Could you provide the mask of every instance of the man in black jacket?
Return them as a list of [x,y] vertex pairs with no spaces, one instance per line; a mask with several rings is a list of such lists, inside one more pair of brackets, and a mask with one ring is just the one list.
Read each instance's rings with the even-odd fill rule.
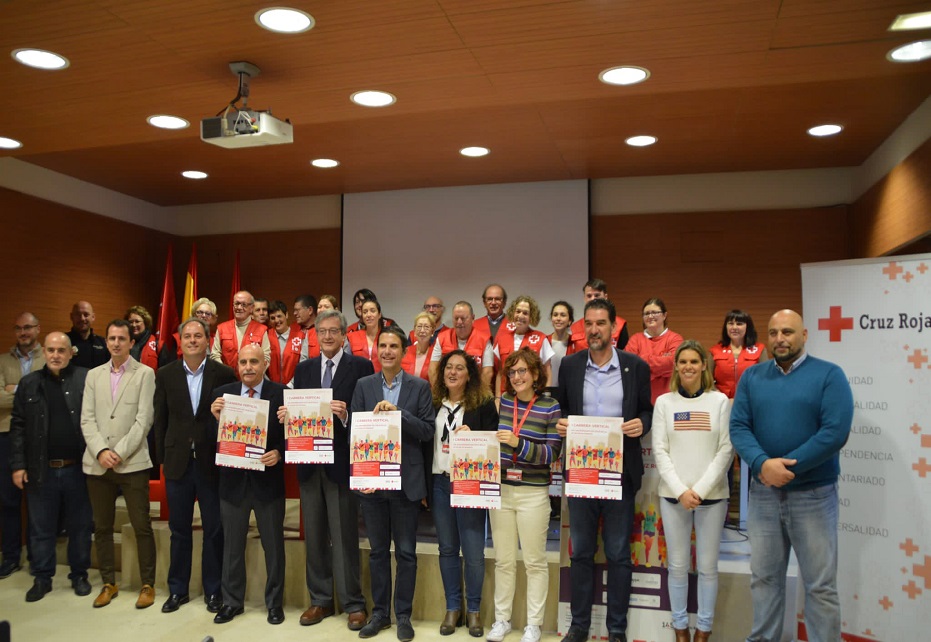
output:
[[77,595],[86,596],[92,591],[86,575],[90,564],[90,551],[93,518],[85,478],[80,464],[85,445],[80,426],[81,409],[87,369],[71,365],[72,347],[67,334],[54,331],[46,337],[44,351],[46,366],[38,371],[30,373],[21,379],[14,398],[11,429],[13,483],[18,487],[25,490],[30,514],[33,586],[26,594],[26,601],[33,602],[42,599],[51,589],[56,563],[55,548],[60,513],[69,537],[67,553],[72,587]]

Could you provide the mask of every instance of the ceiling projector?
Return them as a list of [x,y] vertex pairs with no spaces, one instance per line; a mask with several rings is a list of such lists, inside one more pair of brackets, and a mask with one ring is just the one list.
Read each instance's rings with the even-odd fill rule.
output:
[[[293,143],[293,127],[289,121],[276,119],[269,110],[257,111],[248,108],[249,88],[249,78],[257,76],[260,72],[259,67],[247,62],[234,62],[229,65],[233,74],[239,76],[239,89],[235,98],[214,117],[201,119],[201,140],[225,148],[242,148]],[[243,101],[243,107],[235,106],[241,97]]]

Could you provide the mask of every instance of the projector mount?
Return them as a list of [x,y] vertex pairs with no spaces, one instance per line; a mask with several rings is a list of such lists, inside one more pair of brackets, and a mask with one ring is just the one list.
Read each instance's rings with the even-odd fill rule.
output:
[[[226,118],[232,110],[237,110],[237,114],[232,127],[233,131],[238,134],[250,133],[256,130],[256,114],[248,108],[248,101],[250,93],[249,79],[259,76],[261,70],[256,65],[245,61],[229,62],[230,71],[240,79],[236,96],[222,109],[216,115]],[[243,101],[242,108],[238,108],[236,104],[241,98]]]

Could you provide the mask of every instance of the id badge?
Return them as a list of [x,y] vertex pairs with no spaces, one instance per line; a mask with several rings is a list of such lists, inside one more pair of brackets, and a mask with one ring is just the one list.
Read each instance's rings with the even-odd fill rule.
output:
[[450,451],[450,445],[447,441],[442,444],[442,453],[448,455]]
[[513,481],[518,482],[522,481],[522,470],[516,469],[511,468],[506,471],[507,472],[506,479],[509,481]]

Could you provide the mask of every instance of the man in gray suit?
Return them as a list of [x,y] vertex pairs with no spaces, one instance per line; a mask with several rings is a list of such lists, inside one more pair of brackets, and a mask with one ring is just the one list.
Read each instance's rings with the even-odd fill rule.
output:
[[350,407],[351,413],[370,411],[375,413],[397,411],[402,413],[401,436],[401,463],[402,491],[364,491],[361,497],[361,507],[370,544],[370,566],[373,606],[372,616],[359,633],[360,638],[370,638],[390,625],[391,576],[390,545],[393,537],[395,548],[396,569],[394,605],[397,622],[397,637],[402,642],[413,640],[414,632],[410,622],[417,569],[416,546],[416,530],[421,501],[427,495],[422,443],[433,440],[435,412],[429,387],[426,381],[404,372],[401,368],[405,335],[398,327],[384,328],[379,336],[377,349],[382,371],[360,379],[355,388]]
[[131,524],[135,532],[142,588],[136,603],[137,608],[146,608],[154,603],[154,589],[156,558],[155,544],[149,514],[149,470],[152,466],[147,443],[147,435],[153,423],[154,371],[130,357],[131,338],[129,325],[125,320],[115,319],[107,326],[106,340],[111,360],[94,368],[87,374],[82,405],[81,428],[87,447],[83,456],[83,466],[94,516],[95,532],[94,538],[101,575],[104,585],[93,606],[97,608],[105,606],[119,593],[115,578],[113,537],[116,499],[120,490],[124,496]]

